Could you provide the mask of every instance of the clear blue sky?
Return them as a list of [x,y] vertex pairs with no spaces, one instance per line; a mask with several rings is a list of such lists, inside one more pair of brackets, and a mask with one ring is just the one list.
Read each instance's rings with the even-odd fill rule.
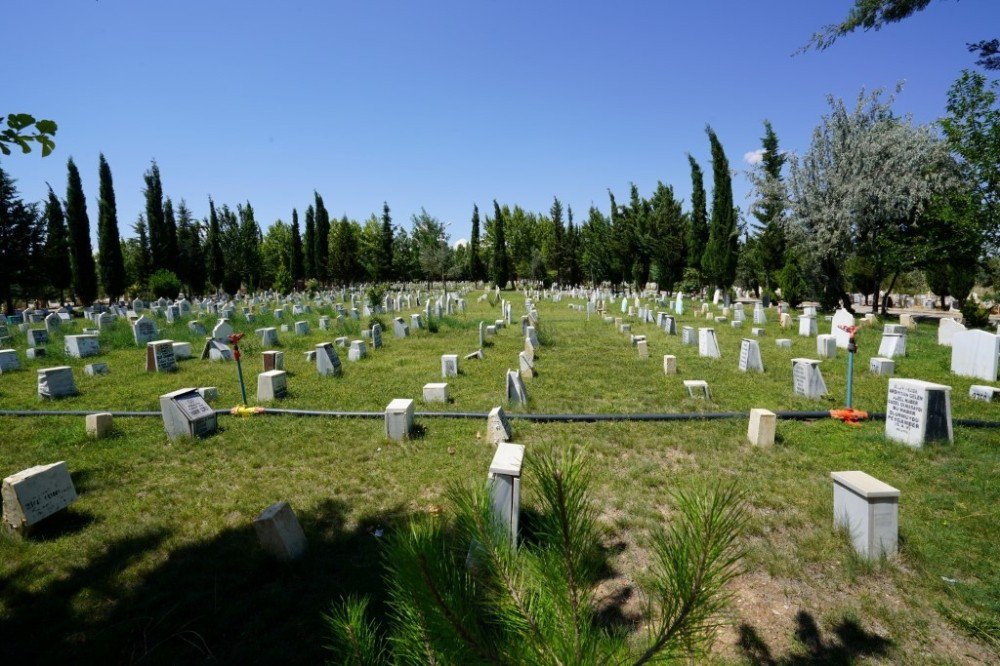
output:
[[[2,162],[28,200],[43,200],[46,180],[64,197],[68,156],[80,166],[95,233],[98,153],[103,150],[112,168],[123,236],[143,209],[142,174],[154,157],[161,168],[165,193],[205,216],[210,193],[218,203],[252,202],[262,228],[305,208],[318,189],[332,214],[364,219],[388,200],[398,224],[421,208],[449,223],[452,240],[468,236],[472,203],[491,213],[493,199],[545,211],[556,194],[583,220],[591,203],[607,212],[607,187],[624,197],[632,180],[647,195],[660,179],[689,199],[688,151],[709,171],[706,122],[716,130],[735,169],[745,170],[744,154],[759,147],[763,118],[771,119],[783,148],[802,151],[826,106],[826,93],[853,99],[861,89],[907,83],[896,108],[926,122],[943,115],[946,89],[964,67],[974,67],[964,43],[999,36],[1000,4],[997,0],[937,0],[924,12],[880,32],[851,34],[826,51],[790,57],[820,26],[844,18],[851,0],[733,0],[621,2],[261,2],[105,0],[34,0],[7,7],[1,51],[4,64],[3,112],[28,112],[58,121],[57,149],[51,157],[13,155]],[[747,209],[747,183],[741,174],[734,182],[737,205]]]

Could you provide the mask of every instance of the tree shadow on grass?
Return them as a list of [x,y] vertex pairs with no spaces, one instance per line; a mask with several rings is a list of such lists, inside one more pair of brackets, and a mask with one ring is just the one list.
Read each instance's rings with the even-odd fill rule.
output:
[[877,657],[887,655],[893,645],[893,641],[873,632],[867,632],[853,619],[843,618],[832,629],[835,638],[824,638],[820,628],[811,614],[800,610],[796,616],[796,636],[802,647],[781,656],[773,655],[770,648],[752,625],[744,622],[739,629],[739,639],[737,645],[747,659],[753,663],[769,666],[805,666],[809,664],[850,664],[863,657]]
[[383,573],[376,527],[391,531],[409,518],[400,508],[364,516],[351,531],[344,530],[348,506],[330,499],[314,507],[298,508],[297,513],[310,547],[300,561],[284,564],[271,559],[259,548],[251,523],[224,531],[208,540],[173,548],[167,544],[172,535],[165,530],[153,530],[108,544],[96,558],[39,588],[28,582],[46,569],[43,561],[0,575],[0,636],[0,657],[3,661],[24,660],[30,663],[188,663],[214,660],[223,663],[320,663],[330,656],[324,649],[327,633],[322,616],[336,601],[348,594],[371,596],[375,615],[384,613]]

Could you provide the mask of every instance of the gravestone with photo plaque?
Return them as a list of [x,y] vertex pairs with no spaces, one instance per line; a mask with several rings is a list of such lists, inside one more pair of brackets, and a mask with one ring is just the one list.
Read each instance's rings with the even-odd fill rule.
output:
[[204,437],[217,431],[217,417],[215,412],[208,404],[197,388],[184,388],[160,396],[161,415],[168,438],[175,439],[182,437]]

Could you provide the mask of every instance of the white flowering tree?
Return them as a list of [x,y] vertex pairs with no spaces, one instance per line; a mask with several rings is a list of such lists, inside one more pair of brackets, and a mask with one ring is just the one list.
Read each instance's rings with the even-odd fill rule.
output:
[[[855,257],[871,266],[876,291],[872,311],[877,311],[881,284],[889,294],[901,274],[918,266],[927,257],[925,240],[936,221],[927,214],[935,199],[957,182],[955,164],[946,145],[931,126],[914,124],[911,118],[895,116],[891,108],[893,98],[878,90],[869,94],[862,92],[853,108],[848,108],[841,99],[829,98],[831,109],[814,131],[808,151],[803,156],[790,155],[787,184],[789,201],[788,232],[789,244],[803,248],[816,283],[830,284],[830,275]],[[843,281],[835,275],[835,289],[842,293]],[[883,313],[888,305],[885,298],[882,303]]]

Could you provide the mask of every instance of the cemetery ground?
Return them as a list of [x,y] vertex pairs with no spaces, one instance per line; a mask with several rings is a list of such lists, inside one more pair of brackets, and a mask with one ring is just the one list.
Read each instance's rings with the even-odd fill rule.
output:
[[[633,318],[631,332],[647,335],[650,359],[640,359],[634,346],[596,313],[591,315],[538,298],[541,348],[536,357],[537,376],[527,380],[528,407],[506,407],[503,376],[524,346],[518,322],[524,297],[513,293],[514,323],[490,338],[482,361],[462,358],[478,347],[478,323],[498,320],[501,310],[468,294],[469,312],[441,319],[437,333],[419,329],[403,340],[393,337],[390,314],[383,347],[352,363],[340,347],[343,376],[321,378],[303,353],[342,335],[360,339],[356,321],[319,331],[316,312],[275,323],[270,317],[231,321],[236,331],[245,331],[243,364],[251,406],[262,356],[253,329],[306,319],[310,334],[279,333],[290,394],[271,406],[305,409],[382,411],[393,398],[414,398],[418,411],[484,412],[500,404],[512,415],[513,441],[527,446],[522,505],[528,530],[533,495],[531,457],[572,445],[587,451],[610,565],[596,590],[604,622],[642,629],[643,607],[631,584],[646,577],[651,530],[672,519],[672,492],[738,484],[749,508],[743,539],[748,551],[711,658],[718,663],[896,662],[917,663],[995,663],[1000,657],[1000,430],[955,426],[954,442],[913,449],[886,440],[881,420],[852,427],[831,419],[779,420],[774,447],[754,448],[746,441],[747,418],[664,422],[532,423],[515,417],[520,413],[615,413],[825,410],[842,407],[846,384],[846,351],[820,364],[830,395],[815,402],[792,394],[791,358],[816,358],[816,340],[779,327],[772,308],[760,343],[764,374],[738,372],[740,339],[751,332],[685,313],[676,325],[714,326],[723,358],[700,358],[697,348]],[[329,657],[323,613],[346,594],[367,594],[384,611],[379,542],[416,516],[447,515],[445,491],[454,482],[484,481],[494,447],[485,443],[485,419],[417,418],[419,434],[402,444],[384,439],[382,419],[220,416],[220,432],[202,440],[167,440],[160,418],[117,418],[109,439],[87,439],[83,416],[0,418],[0,473],[5,476],[34,465],[66,460],[80,499],[24,537],[0,536],[0,655],[32,661],[178,663],[214,658],[224,663],[317,663]],[[61,333],[54,336],[45,359],[24,359],[24,334],[11,327],[23,370],[0,374],[0,409],[158,410],[158,396],[181,387],[218,386],[217,410],[240,403],[235,363],[198,360],[203,339],[158,317],[161,338],[191,342],[195,355],[172,373],[148,373],[125,320],[100,333],[101,356],[85,359],[64,358]],[[846,534],[833,529],[831,470],[863,470],[899,489],[899,555],[870,562],[855,555]],[[953,417],[1000,421],[1000,405],[973,401],[967,395],[973,380],[949,374],[950,349],[936,345],[937,325],[921,324],[908,334],[906,358],[897,358],[895,375],[951,385]],[[286,565],[271,560],[259,549],[251,522],[264,508],[283,499],[292,504],[310,546],[304,558]],[[854,406],[884,413],[888,380],[867,372],[881,335],[881,326],[859,331]],[[71,365],[79,395],[52,401],[36,397],[36,368]],[[423,404],[424,383],[448,381],[450,404]],[[706,379],[711,401],[687,398],[684,379]],[[441,354],[459,354],[460,376],[441,379]],[[106,361],[110,375],[86,376],[83,365]],[[677,355],[677,375],[663,374],[662,355]],[[792,340],[790,350],[774,345],[781,336]],[[78,318],[62,332],[81,332]]]

